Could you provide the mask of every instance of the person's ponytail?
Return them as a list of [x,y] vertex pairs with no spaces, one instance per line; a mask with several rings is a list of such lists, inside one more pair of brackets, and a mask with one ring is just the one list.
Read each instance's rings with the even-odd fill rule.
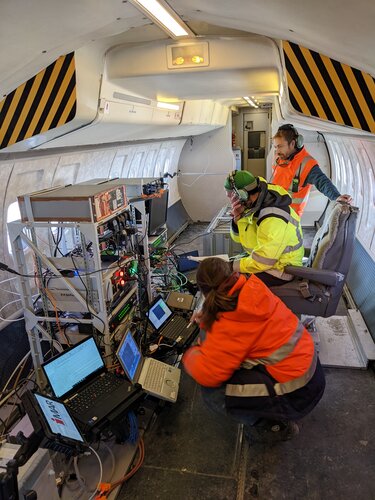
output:
[[218,318],[218,313],[226,311],[233,311],[237,307],[238,293],[227,295],[236,282],[239,276],[237,273],[232,273],[231,266],[226,262],[218,258],[208,258],[203,261],[198,268],[197,277],[197,284],[204,295],[205,299],[202,309],[202,322],[205,329],[210,330],[213,324]]

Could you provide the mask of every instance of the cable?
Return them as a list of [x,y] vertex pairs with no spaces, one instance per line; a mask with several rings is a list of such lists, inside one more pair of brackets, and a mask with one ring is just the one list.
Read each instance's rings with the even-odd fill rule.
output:
[[[102,493],[104,493],[106,497],[107,496],[115,489],[129,479],[136,473],[143,463],[145,455],[144,443],[142,438],[138,441],[139,458],[137,463],[132,470],[117,481],[111,484],[110,488],[105,491],[104,491],[99,488],[100,494],[99,492],[98,498],[103,497]],[[91,498],[88,500],[91,500],[92,496]]]
[[103,472],[103,468],[101,460],[97,452],[90,446],[89,447],[89,448],[96,456],[98,460],[100,469],[100,477],[96,488],[92,495],[90,496],[88,500],[92,500],[95,496],[97,491],[99,491],[102,480]]
[[113,475],[115,471],[116,465],[116,460],[113,452],[110,447],[106,444],[106,442],[102,440],[100,443],[101,445],[102,443],[107,450],[111,458],[112,463],[111,472],[107,482],[110,482],[112,479]]
[[[1,397],[2,397],[6,390],[8,386],[14,375],[22,364],[23,362],[27,360],[31,353],[31,350],[29,350],[17,365],[8,379],[6,383],[3,387],[0,398]],[[1,405],[2,401],[1,403],[0,401],[0,407]]]

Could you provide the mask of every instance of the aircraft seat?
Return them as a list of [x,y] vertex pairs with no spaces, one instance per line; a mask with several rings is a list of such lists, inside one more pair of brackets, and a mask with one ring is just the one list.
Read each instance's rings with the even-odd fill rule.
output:
[[356,231],[356,222],[359,209],[346,203],[331,201],[327,208],[323,223],[315,235],[308,260],[306,266],[301,267],[295,266],[286,266],[285,271],[294,276],[293,280],[283,285],[271,288],[272,292],[280,298],[295,314],[328,317],[335,314],[349,268],[352,256]]

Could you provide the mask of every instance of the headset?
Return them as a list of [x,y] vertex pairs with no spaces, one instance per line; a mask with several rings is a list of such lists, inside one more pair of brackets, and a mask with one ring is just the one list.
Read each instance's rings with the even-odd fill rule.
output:
[[235,184],[235,179],[234,179],[236,172],[234,169],[228,176],[231,187],[236,196],[241,203],[245,203],[247,202],[249,197],[249,193],[246,190],[242,189],[238,189]]
[[301,149],[303,147],[304,143],[304,139],[302,135],[298,133],[297,129],[291,124],[284,124],[278,128],[278,131],[283,130],[288,131],[286,130],[290,130],[292,131],[294,135],[295,145],[297,149]]
[[246,204],[248,202],[250,194],[252,194],[258,191],[259,191],[259,180],[257,177],[257,187],[255,188],[251,191],[247,191],[244,189],[238,189],[235,184],[235,180],[234,178],[236,174],[237,170],[233,170],[228,176],[229,181],[231,186],[231,191],[232,189],[238,199],[242,204]]

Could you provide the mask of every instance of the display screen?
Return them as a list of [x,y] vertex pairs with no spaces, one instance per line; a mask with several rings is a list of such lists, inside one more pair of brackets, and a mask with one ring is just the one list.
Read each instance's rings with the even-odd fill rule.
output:
[[62,397],[74,388],[78,386],[95,373],[104,368],[104,364],[99,351],[93,338],[91,337],[48,362],[43,367],[50,384],[56,397]]
[[128,331],[123,340],[117,352],[117,356],[128,376],[131,381],[133,382],[139,364],[141,360],[141,354],[135,341],[130,331]]
[[148,234],[149,236],[156,235],[162,226],[166,223],[167,219],[168,197],[168,190],[165,190],[161,195],[147,200],[147,211],[149,215],[149,221]]
[[172,312],[164,301],[164,300],[160,298],[152,306],[147,313],[148,318],[154,327],[155,329],[159,329],[167,320],[172,314]]
[[36,400],[50,429],[53,434],[60,435],[73,440],[82,442],[84,441],[78,429],[63,404],[59,402],[35,393]]

